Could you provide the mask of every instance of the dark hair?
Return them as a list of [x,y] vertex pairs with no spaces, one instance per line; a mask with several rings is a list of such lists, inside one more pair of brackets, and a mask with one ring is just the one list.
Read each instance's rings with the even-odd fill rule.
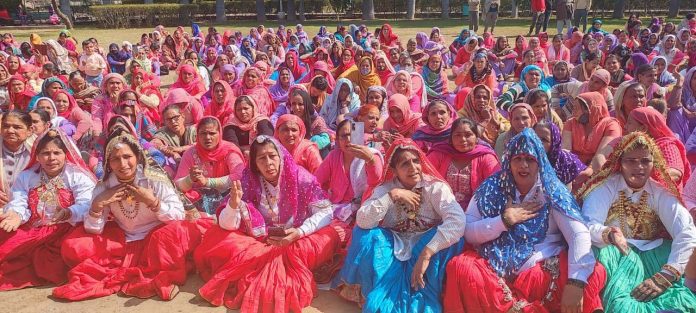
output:
[[190,59],[190,55],[193,54],[195,54],[197,57],[198,59],[198,55],[195,51],[191,50],[189,50],[185,53],[185,57],[188,59]]
[[[122,120],[125,120],[129,122],[127,117],[121,116],[114,116],[108,121],[106,130],[108,133],[108,130],[112,127],[118,122],[122,122]],[[115,130],[112,133],[117,131]],[[123,130],[127,130],[129,129],[125,129]]]
[[[352,126],[352,120],[348,119],[345,119],[339,123],[338,124],[336,128],[336,133],[338,138],[338,131],[346,125],[348,124]],[[350,127],[349,128],[352,132],[352,127]]]
[[71,80],[78,76],[82,76],[80,77],[85,78],[85,74],[84,76],[79,70],[75,70],[69,74],[69,80]]
[[541,89],[535,89],[537,90],[533,90],[526,95],[525,102],[527,103],[531,106],[535,103],[541,98],[545,98],[548,102],[549,96],[546,91],[545,91]]
[[563,43],[563,35],[561,34],[557,34],[553,36],[552,41],[556,39],[558,39],[562,42],[560,43]]
[[667,111],[667,104],[665,100],[660,98],[656,98],[649,101],[648,100],[647,106],[652,107],[659,112],[664,115]]
[[67,152],[67,148],[65,145],[58,132],[54,130],[50,130],[36,143],[36,147],[35,152],[40,153],[49,143],[53,143],[60,149],[64,152]]
[[255,174],[260,175],[261,174],[257,166],[256,161],[258,150],[263,146],[270,145],[274,146],[280,157],[280,152],[271,139],[267,139],[260,142],[254,139],[250,146],[249,151],[249,164],[251,172]]
[[[46,111],[42,109],[34,109],[29,113],[34,113],[38,115],[43,122],[46,123],[50,122],[51,120],[50,114]],[[56,126],[58,126],[57,124]]]
[[635,75],[633,76],[637,77],[639,75],[643,75],[648,72],[654,70],[654,68],[652,65],[648,64],[644,64],[640,66],[635,70]]
[[446,102],[442,100],[438,99],[436,99],[430,101],[423,110],[423,114],[427,116],[429,113],[429,111],[434,105],[439,104],[444,105],[451,114],[452,109],[450,105]]
[[4,124],[9,116],[12,116],[18,119],[29,129],[32,125],[32,121],[31,117],[28,113],[21,111],[17,110],[13,110],[11,111],[5,112],[2,116],[0,123]]
[[616,59],[617,62],[621,63],[622,61],[621,57],[619,55],[613,54],[608,54],[605,60],[605,65],[609,59]]
[[162,110],[162,115],[163,115],[167,112],[171,110],[178,111],[176,112],[181,113],[181,108],[178,106],[174,104],[171,104],[167,106]]
[[303,102],[305,108],[303,116],[300,117],[303,121],[306,131],[307,129],[305,138],[308,139],[312,137],[311,130],[311,126],[315,119],[316,119],[315,114],[315,109],[310,96],[306,91],[298,88],[292,91],[288,99],[288,104],[290,103],[290,99],[298,95],[302,97]]
[[49,63],[45,63],[42,67],[42,69],[49,71],[51,74],[55,75],[59,74],[59,70],[55,64],[51,62],[47,62]]
[[594,61],[599,59],[599,56],[597,52],[591,52],[587,53],[584,59],[584,61]]
[[93,42],[89,39],[86,39],[88,40],[84,40],[82,43],[83,48],[84,47],[90,44],[91,43]]
[[463,125],[469,125],[470,128],[477,138],[480,137],[480,133],[478,128],[478,124],[468,118],[462,117],[461,118],[457,118],[453,123],[451,127],[450,138],[450,145],[452,142],[452,137],[455,130],[459,127]]
[[694,18],[695,16],[696,18],[696,13],[691,12],[693,13],[688,13],[685,15],[686,19],[688,19],[689,20]]
[[328,88],[328,82],[325,77],[320,76],[315,78],[312,81],[311,86],[321,91],[326,91]]
[[219,127],[220,125],[218,120],[213,117],[205,117],[201,119],[197,125],[197,133],[205,126],[213,124]]
[[397,147],[393,153],[392,157],[389,161],[389,167],[393,169],[395,169],[397,165],[397,163],[401,158],[404,153],[409,152],[414,153],[417,155],[419,154],[411,149],[407,148]]

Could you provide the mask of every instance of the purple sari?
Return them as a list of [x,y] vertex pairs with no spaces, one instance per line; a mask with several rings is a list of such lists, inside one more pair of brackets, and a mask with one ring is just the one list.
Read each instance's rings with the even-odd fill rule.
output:
[[562,149],[562,142],[561,133],[558,127],[553,123],[548,123],[551,134],[551,145],[547,154],[549,161],[555,170],[558,178],[565,184],[569,184],[578,176],[580,172],[584,171],[587,167],[574,153]]

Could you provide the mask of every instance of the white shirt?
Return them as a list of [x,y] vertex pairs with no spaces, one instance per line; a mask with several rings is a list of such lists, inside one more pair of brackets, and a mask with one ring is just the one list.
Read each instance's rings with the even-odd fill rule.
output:
[[[568,248],[568,278],[586,282],[588,278],[593,272],[595,264],[595,259],[591,249],[591,240],[589,231],[586,225],[554,209],[550,209],[549,224],[544,240],[534,246],[534,251],[517,273],[518,274],[533,267],[537,263],[558,255],[564,250]],[[507,231],[500,215],[495,217],[483,218],[479,210],[476,196],[470,201],[467,211],[467,224],[465,234],[466,242],[476,246],[497,239],[502,233]],[[526,196],[521,200],[512,203],[518,203],[526,201],[540,202],[543,206],[546,202],[540,179],[537,182]],[[516,189],[516,198],[520,199],[521,193]]]
[[[436,253],[458,242],[463,235],[466,222],[466,217],[461,207],[457,202],[451,188],[445,183],[433,179],[426,175],[415,187],[422,188],[421,198],[421,206],[418,212],[418,218],[430,224],[438,225],[437,232],[426,246]],[[413,233],[398,232],[390,229],[398,222],[399,212],[389,194],[392,189],[405,187],[395,178],[377,187],[370,198],[358,210],[356,223],[359,228],[370,229],[380,226],[391,230],[395,241],[394,253],[398,260],[405,261],[411,258],[412,247],[417,243],[424,232]]]
[[[332,219],[333,211],[330,201],[326,199],[309,204],[312,214],[298,228],[304,237],[312,234],[318,230],[330,224]],[[240,208],[231,208],[228,203],[221,213],[218,221],[221,228],[228,230],[236,230],[240,228],[241,215]],[[263,216],[267,223],[272,220],[272,216],[280,214],[277,203],[272,203],[271,209],[266,202],[261,200],[259,204],[254,204],[254,206]],[[262,184],[266,184],[267,191],[276,199],[279,199],[279,188],[270,184],[261,181]],[[294,225],[293,217],[291,217],[286,226]],[[241,203],[240,206],[246,206],[246,203]]]
[[[74,199],[74,204],[67,208],[71,211],[72,215],[68,222],[73,225],[82,221],[91,204],[92,195],[95,185],[91,178],[84,173],[78,170],[71,164],[66,164],[64,169],[60,176],[66,188],[72,192]],[[10,202],[6,205],[5,210],[10,210],[15,212],[20,216],[22,225],[31,219],[31,210],[28,205],[28,195],[30,190],[38,186],[41,182],[41,174],[36,172],[40,165],[36,165],[29,169],[21,172],[17,178],[11,189]],[[46,208],[39,203],[37,210],[41,211]]]
[[[125,231],[127,242],[141,240],[145,238],[151,230],[164,222],[179,220],[183,220],[185,216],[183,204],[171,184],[145,177],[139,165],[134,182],[134,185],[147,187],[153,190],[154,194],[160,201],[160,210],[156,213],[146,207],[145,203],[139,203],[138,214],[132,219],[127,219],[121,209],[121,204],[126,211],[134,208],[129,206],[127,201],[121,201],[112,203],[106,206],[103,211],[101,217],[96,218],[88,214],[85,216],[84,225],[85,229],[88,233],[101,234],[110,212],[119,227]],[[94,192],[95,198],[109,188],[119,185],[116,175],[112,173],[108,180],[98,183]]]
[[[585,198],[583,206],[583,214],[589,219],[589,227],[592,237],[592,243],[599,248],[607,246],[602,237],[604,230],[610,226],[620,226],[617,220],[610,225],[605,225],[610,207],[619,197],[619,192],[623,190],[633,203],[637,203],[644,190],[648,192],[648,206],[657,213],[665,228],[672,238],[671,251],[667,263],[683,273],[690,256],[696,245],[696,228],[691,216],[683,205],[672,195],[651,179],[646,184],[642,190],[634,191],[627,186],[621,174],[612,174],[605,183],[595,189]],[[657,248],[663,243],[663,239],[649,240],[627,239],[628,243],[642,251],[647,251]]]

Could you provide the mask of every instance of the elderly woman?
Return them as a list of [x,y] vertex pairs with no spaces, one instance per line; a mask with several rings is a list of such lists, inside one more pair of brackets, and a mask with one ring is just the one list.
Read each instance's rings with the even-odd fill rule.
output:
[[114,114],[115,116],[114,109],[118,104],[118,98],[120,93],[128,87],[125,78],[119,74],[115,73],[112,73],[105,76],[101,86],[101,94],[94,101],[91,107],[92,129],[95,135],[101,134],[102,129],[106,128],[109,121]]
[[27,141],[31,134],[32,119],[29,114],[19,111],[9,111],[2,115],[0,127],[0,134],[2,134],[2,143],[0,146],[0,156],[2,160],[0,163],[0,207],[4,206],[10,199],[10,190],[14,182],[21,171],[25,169],[30,160],[31,152],[31,144]]
[[331,204],[313,176],[298,165],[280,143],[267,136],[259,136],[252,144],[250,151],[251,159],[243,174],[241,181],[233,181],[229,198],[219,211],[218,217],[219,225],[210,229],[194,255],[196,266],[201,276],[206,282],[199,290],[200,295],[213,305],[249,312],[267,311],[298,312],[309,305],[314,297],[316,280],[326,283],[332,274],[332,270],[342,262],[341,251],[350,237],[344,224],[333,222]]
[[696,295],[687,289],[682,278],[688,259],[696,247],[696,228],[675,185],[666,170],[667,166],[659,148],[651,138],[642,132],[635,132],[625,135],[603,167],[578,193],[584,199],[583,212],[587,218],[592,244],[597,250],[597,257],[607,270],[607,287],[601,295],[607,311],[654,312],[665,310],[691,311],[696,300]]
[[194,222],[184,222],[184,207],[173,185],[165,173],[157,168],[149,166],[149,157],[141,148],[137,140],[127,131],[119,129],[111,134],[106,144],[104,153],[107,164],[104,178],[93,191],[93,199],[84,220],[84,226],[77,228],[66,237],[61,248],[62,258],[72,270],[68,274],[68,283],[53,290],[53,297],[75,301],[106,296],[119,292],[139,298],[148,298],[156,295],[165,300],[171,300],[178,292],[178,286],[185,283],[188,270],[192,266],[188,261],[193,250],[200,241],[203,233],[211,224],[211,220],[201,220]]
[[422,76],[417,73],[410,73],[404,70],[400,70],[389,80],[385,87],[387,90],[387,95],[390,96],[396,94],[401,94],[407,97],[412,111],[416,112],[420,112],[427,103],[427,92],[425,91],[424,82]]
[[0,218],[0,252],[4,256],[0,261],[0,290],[8,290],[48,284],[60,284],[66,280],[69,268],[63,261],[59,253],[63,239],[73,228],[76,224],[81,223],[89,208],[96,179],[83,162],[79,152],[69,138],[59,130],[50,130],[37,140],[28,165],[18,176],[10,191],[11,200],[6,206]]
[[166,156],[173,159],[177,163],[181,160],[183,153],[196,144],[196,136],[197,134],[195,126],[185,126],[184,119],[181,109],[177,106],[173,105],[165,108],[162,113],[164,124],[155,134],[151,142],[152,144]]
[[465,99],[463,108],[458,112],[458,116],[467,118],[477,123],[477,127],[481,127],[483,131],[479,134],[480,139],[486,142],[490,145],[495,145],[499,135],[509,130],[510,126],[510,122],[504,117],[498,111],[493,100],[493,91],[484,85],[478,85],[469,93]]
[[293,158],[298,165],[304,168],[310,173],[314,173],[322,163],[322,159],[317,145],[306,138],[306,130],[304,122],[301,118],[293,114],[285,114],[279,118],[276,124],[274,135],[277,140],[292,154]]
[[483,182],[476,192],[466,211],[467,219],[464,236],[465,240],[476,248],[453,258],[447,266],[447,277],[444,299],[444,311],[449,312],[461,311],[482,312],[490,310],[497,312],[520,311],[541,312],[546,311],[595,312],[603,309],[599,293],[603,289],[606,272],[595,260],[591,248],[591,238],[580,209],[570,192],[556,176],[554,170],[548,160],[542,144],[532,129],[527,128],[512,139],[507,147],[501,170]]
[[101,92],[100,88],[91,85],[86,82],[84,75],[80,71],[76,71],[71,73],[70,72],[68,84],[77,103],[80,108],[87,112],[92,112],[91,109],[92,105],[97,97]]
[[220,121],[213,117],[205,117],[196,126],[196,144],[184,152],[176,172],[175,181],[176,185],[200,211],[213,215],[223,197],[233,181],[240,178],[245,163],[243,154],[237,146],[222,139],[222,127]]
[[334,287],[345,298],[362,304],[365,312],[438,312],[442,311],[441,298],[444,268],[451,257],[462,250],[465,241],[461,239],[464,230],[465,216],[452,191],[416,144],[408,138],[394,142],[387,153],[388,167],[379,183],[370,188],[364,196],[366,200],[358,211],[351,245],[339,278],[334,283]]

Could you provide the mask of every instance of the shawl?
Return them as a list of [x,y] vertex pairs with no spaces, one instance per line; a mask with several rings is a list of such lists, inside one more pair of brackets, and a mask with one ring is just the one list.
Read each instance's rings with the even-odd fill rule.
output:
[[447,93],[447,79],[446,75],[442,69],[443,69],[444,62],[442,60],[442,55],[436,54],[430,57],[427,63],[428,65],[431,59],[440,59],[440,65],[438,69],[434,70],[430,69],[429,65],[423,66],[421,74],[425,83],[426,90],[429,97],[434,97],[438,98],[443,96],[443,93]]
[[185,90],[178,88],[173,88],[168,91],[165,101],[160,104],[159,111],[162,112],[167,106],[172,105],[185,103],[185,106],[180,106],[183,114],[186,118],[185,125],[191,125],[197,123],[202,119],[204,111],[200,102],[195,98],[188,94]]
[[[228,118],[225,124],[225,127],[232,125],[237,126],[240,130],[244,131],[249,132],[249,142],[253,141],[257,135],[257,124],[263,120],[269,121],[268,117],[259,113],[257,105],[255,101],[252,97],[244,95],[246,96],[240,96],[235,104],[235,109],[231,115]],[[239,119],[236,114],[236,105],[241,103],[240,98],[244,98],[247,102],[251,104],[252,108],[252,116],[248,122],[244,122]]]
[[403,120],[400,122],[396,122],[390,115],[385,121],[383,127],[384,132],[394,130],[405,137],[410,137],[415,132],[418,127],[422,126],[421,113],[414,112],[410,109],[410,105],[406,96],[399,94],[390,95],[388,102],[388,111],[397,110],[401,112]]
[[[236,99],[233,92],[231,87],[226,81],[222,80],[218,80],[212,85],[211,89],[211,93],[212,99],[209,106],[204,110],[204,115],[216,117],[219,120],[225,122],[228,117],[234,114],[234,104]],[[214,90],[216,85],[219,85],[223,87],[225,91],[225,95],[222,103],[218,102]]]
[[16,110],[26,111],[32,98],[36,95],[31,89],[30,83],[26,81],[23,76],[18,74],[14,74],[9,78],[8,86],[11,86],[13,81],[17,80],[23,82],[24,86],[23,90],[19,92],[14,92],[11,87],[8,87],[9,98],[10,100],[9,110],[18,109]]
[[50,119],[51,125],[52,127],[56,128],[60,127],[63,122],[68,120],[66,118],[58,115],[57,107],[56,107],[55,103],[51,98],[45,97],[41,97],[36,100],[37,105],[40,101],[44,100],[49,102],[52,107],[52,111],[50,116],[51,120]]
[[395,34],[393,30],[391,25],[387,23],[386,23],[382,25],[381,31],[379,37],[379,41],[381,45],[386,46],[392,46],[392,45],[397,43],[399,39],[399,36]]
[[[373,59],[370,57],[362,57],[359,62],[357,67],[351,68],[344,72],[341,76],[347,78],[353,82],[353,84],[359,86],[360,90],[359,99],[366,99],[367,91],[369,87],[377,85],[381,85],[381,81],[379,75],[377,74],[375,65]],[[370,72],[365,75],[360,71],[359,65],[366,61],[370,63]]]
[[338,81],[333,93],[331,93],[325,101],[320,110],[319,114],[331,129],[336,129],[337,125],[337,120],[340,110],[339,95],[342,85],[345,84],[349,87],[349,93],[346,99],[348,103],[347,107],[349,112],[354,112],[358,110],[361,103],[358,95],[354,93],[352,82],[346,78],[340,78]]
[[386,54],[382,51],[377,51],[374,57],[375,67],[380,60],[384,62],[386,67],[384,70],[379,70],[376,66],[375,70],[379,76],[380,80],[382,86],[385,86],[390,78],[396,73]]
[[[495,144],[496,141],[499,134],[510,129],[510,122],[502,116],[498,110],[493,99],[493,93],[489,87],[485,85],[478,85],[473,88],[465,98],[463,108],[457,113],[461,117],[469,118],[480,125],[485,125],[483,134],[481,134],[482,139],[490,144]],[[474,98],[476,91],[481,88],[485,89],[489,96],[489,100],[488,107],[493,116],[488,120],[485,119],[481,111],[474,102]]]
[[[528,46],[527,41],[525,37],[521,35],[518,35],[515,40],[515,48],[513,49],[517,54],[518,55],[517,60],[518,62],[522,62],[524,53],[528,48]],[[521,46],[518,46],[517,43],[521,38]]]
[[[320,202],[330,205],[324,192],[314,176],[303,168],[297,165],[288,151],[272,137],[266,136],[258,136],[257,143],[271,142],[274,146],[281,158],[280,171],[278,184],[279,192],[278,198],[279,226],[291,226],[287,223],[292,220],[292,227],[298,227],[313,214],[310,205]],[[258,172],[252,162],[243,172],[241,181],[244,192],[242,199],[246,204],[246,208],[242,208],[242,223],[243,229],[248,235],[256,237],[264,237],[267,233],[267,222],[256,207],[265,199],[263,183],[264,179]],[[224,203],[228,202],[227,198]]]
[[344,63],[341,59],[341,64],[337,66],[334,70],[334,77],[336,77],[340,76],[345,72],[349,70],[353,67],[355,67],[355,62],[354,53],[352,49],[348,48],[344,48],[341,54],[342,57],[345,53],[350,53],[351,56],[353,56],[348,63]]
[[474,199],[483,218],[493,218],[501,215],[505,209],[508,199],[516,199],[516,188],[511,167],[511,161],[513,157],[523,154],[533,156],[537,161],[539,168],[538,174],[546,202],[538,212],[537,217],[516,225],[493,240],[481,245],[478,250],[479,254],[488,261],[490,265],[499,276],[507,279],[514,276],[533,253],[535,245],[544,241],[548,229],[551,210],[555,211],[580,222],[585,222],[581,214],[581,210],[571,193],[558,178],[548,158],[541,142],[532,129],[526,128],[508,143],[502,162],[501,170],[484,181],[474,194]]
[[[289,68],[285,67],[280,67],[278,70],[278,78],[273,86],[269,89],[269,93],[270,93],[274,101],[276,106],[280,105],[280,104],[288,102],[289,92],[295,84],[295,80],[293,76],[292,72]],[[290,80],[287,89],[284,89],[280,80],[280,73],[286,71],[290,76]]]
[[[275,110],[276,106],[272,96],[263,83],[261,74],[257,67],[249,67],[242,73],[241,80],[234,89],[235,96],[239,97],[244,95],[254,99],[258,113],[269,117]],[[245,83],[246,76],[252,72],[256,72],[259,81],[257,81],[256,85],[250,88]]]
[[[300,83],[306,84],[311,82],[315,77],[319,76],[323,77],[327,80],[328,86],[326,92],[329,93],[333,92],[334,88],[335,88],[336,82],[332,74],[328,64],[324,61],[318,61],[313,64],[309,74],[304,76]],[[316,71],[324,72],[320,74]]]
[[[424,123],[424,125],[418,128],[412,137],[414,141],[438,142],[445,141],[450,137],[452,124],[457,117],[457,114],[454,109],[444,100],[432,100],[424,109],[424,114],[420,117]],[[444,128],[440,129],[436,129],[430,125],[428,118],[428,113],[430,109],[434,104],[444,104],[447,108],[450,114],[450,118]]]
[[197,135],[195,126],[190,126],[186,127],[183,135],[181,136],[172,132],[172,131],[165,127],[158,130],[155,134],[154,138],[162,141],[166,146],[171,147],[182,147],[195,144]]
[[529,87],[527,85],[525,80],[525,76],[531,71],[538,71],[541,77],[538,88],[548,92],[550,88],[545,81],[545,75],[542,69],[535,65],[527,65],[521,72],[520,76],[520,80],[518,84],[522,89],[525,94],[529,91]]
[[[170,88],[179,88],[183,89],[187,92],[192,96],[197,96],[197,95],[206,91],[205,86],[199,74],[194,67],[188,64],[184,64],[178,68],[178,73],[177,81]],[[183,80],[183,73],[193,74],[194,78],[190,82],[186,83]]]
[[691,175],[691,167],[686,154],[686,149],[684,145],[674,134],[667,125],[666,121],[663,115],[651,107],[642,107],[632,110],[629,116],[646,127],[647,132],[655,141],[657,145],[663,153],[663,157],[669,161],[669,160],[670,156],[664,153],[668,147],[675,146],[679,151],[679,155],[681,159],[675,162],[682,163],[683,169],[683,175],[677,187],[681,190],[685,182],[688,181]]
[[[53,137],[57,137],[61,140],[67,151],[65,154],[65,165],[71,164],[80,172],[90,178],[95,183],[98,181],[93,173],[85,163],[79,150],[71,138],[64,133],[64,131],[59,128],[51,128],[51,129],[39,136],[35,142],[38,143],[46,136]],[[34,166],[38,164],[37,156],[40,151],[36,151],[38,145],[36,144],[31,148],[31,156],[25,170],[29,170]]]
[[572,139],[573,145],[572,149],[578,156],[582,160],[586,163],[597,153],[597,148],[601,141],[605,130],[613,124],[617,123],[616,119],[610,117],[606,103],[603,96],[596,92],[581,93],[578,97],[583,99],[588,105],[589,111],[589,127],[591,131],[589,135],[585,135],[584,127],[575,117],[571,118],[564,126],[564,131],[568,130],[572,135]]
[[[293,78],[296,80],[302,79],[306,71],[305,67],[300,65],[300,58],[298,52],[294,50],[289,50],[285,56],[285,63],[282,64],[281,67],[286,67],[291,69]],[[288,60],[291,56],[294,59],[293,66],[288,66]]]
[[569,184],[578,176],[580,172],[584,171],[587,167],[575,154],[569,151],[562,149],[562,140],[561,131],[555,123],[546,123],[551,133],[551,143],[549,151],[547,153],[548,160],[553,167],[559,180],[564,184]]
[[[659,60],[664,60],[665,64],[664,68],[661,73],[658,73],[657,81],[656,82],[662,87],[672,84],[676,83],[677,81],[671,73],[669,73],[668,68],[669,63],[666,57],[662,56],[656,56],[651,60],[650,64],[657,70],[656,62]],[[686,86],[686,80],[684,84]]]
[[[625,111],[623,98],[628,88],[638,83],[634,81],[630,82],[625,82],[620,85],[617,89],[614,94],[614,113],[616,118],[622,127],[625,125],[628,117],[627,112],[623,112]],[[646,103],[636,103],[635,106],[636,107],[644,106]],[[684,84],[685,89],[687,84]],[[647,91],[646,94],[647,97]]]
[[274,134],[275,138],[279,138],[279,130],[281,126],[287,123],[294,123],[298,125],[299,131],[298,137],[292,147],[286,147],[291,154],[294,160],[299,164],[305,164],[309,156],[311,149],[318,149],[317,144],[307,139],[306,138],[307,132],[304,121],[299,117],[293,114],[285,114],[277,120]]
[[496,159],[495,170],[492,172],[496,172],[500,169],[498,159],[494,151],[488,145],[479,143],[471,150],[467,152],[461,152],[454,148],[450,142],[442,142],[432,146],[428,153],[428,158],[432,160],[437,158],[442,160],[439,164],[438,170],[442,177],[447,177],[447,172],[451,163],[455,160],[464,162],[470,164],[471,177],[470,181],[470,185],[472,192],[476,190],[481,183],[487,178],[482,176],[478,169],[482,166],[480,158],[487,155],[490,155]]
[[[254,53],[251,40],[247,37],[244,37],[246,38],[242,39],[242,43],[240,47],[240,52],[242,57],[246,58],[249,63],[252,64],[254,63]],[[251,46],[247,47],[246,47],[243,42],[249,42]]]
[[[220,121],[216,118],[211,116],[207,116],[202,119],[203,122],[209,118],[215,119],[219,134],[220,134],[218,145],[210,151],[204,148],[200,140],[196,142],[194,149],[196,154],[202,161],[209,162],[213,164],[217,164],[217,166],[212,166],[213,170],[213,173],[207,173],[211,177],[221,177],[229,174],[229,169],[225,166],[219,166],[225,164],[225,160],[232,154],[237,154],[241,160],[245,160],[244,156],[237,146],[232,143],[222,140],[222,129]],[[201,122],[199,122],[196,127],[197,130],[201,129]]]
[[691,83],[696,72],[696,67],[692,67],[694,68],[690,68],[686,74],[682,91],[682,97],[681,101],[684,106],[691,111],[696,110],[696,90],[692,90],[690,81]]
[[404,76],[407,80],[406,84],[407,89],[405,95],[409,100],[412,111],[420,112],[427,103],[427,94],[424,90],[424,84],[422,76],[418,73],[410,73],[404,70],[401,70],[397,72],[390,78],[385,87],[387,91],[388,96],[390,96],[398,93],[395,84],[396,78],[399,76]]
[[653,157],[653,169],[651,174],[651,178],[677,199],[683,206],[684,202],[679,190],[667,172],[667,164],[658,146],[650,136],[642,132],[633,132],[623,136],[599,171],[594,174],[576,193],[579,199],[583,199],[588,196],[590,192],[600,186],[615,173],[620,173],[621,165],[621,159],[624,153],[631,151],[638,146],[645,146]]
[[422,32],[418,32],[416,35],[416,42],[417,44],[416,49],[425,50],[425,47],[428,42],[430,42],[430,40],[426,33]]

